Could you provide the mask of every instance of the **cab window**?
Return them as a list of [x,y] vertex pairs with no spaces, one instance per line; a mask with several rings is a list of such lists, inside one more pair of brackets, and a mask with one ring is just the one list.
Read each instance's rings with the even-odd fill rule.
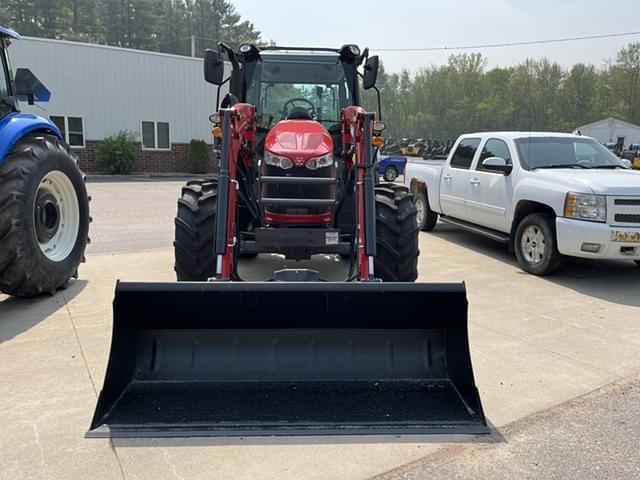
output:
[[[492,157],[496,157],[503,158],[510,165],[512,161],[508,146],[503,140],[495,139],[490,139],[486,142],[475,170],[482,171],[489,171],[482,166],[482,162],[486,159]],[[491,171],[493,173],[497,172]]]
[[[1,100],[8,97],[10,92],[9,87],[9,83],[8,66],[6,62],[4,46],[0,45],[0,112],[0,116],[3,116],[7,113],[12,110],[9,104]],[[1,41],[4,39],[0,39],[0,43]]]
[[469,138],[461,141],[458,146],[451,160],[450,166],[453,168],[464,169],[469,169],[471,165],[481,139],[473,138]]

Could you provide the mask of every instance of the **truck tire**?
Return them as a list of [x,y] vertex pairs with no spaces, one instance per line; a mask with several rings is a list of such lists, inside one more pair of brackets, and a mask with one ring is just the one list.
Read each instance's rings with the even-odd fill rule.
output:
[[175,238],[174,245],[175,263],[174,267],[178,281],[206,281],[215,275],[216,259],[214,252],[216,211],[217,211],[217,179],[191,180],[182,188],[181,197],[178,201],[177,215],[175,219]]
[[523,270],[536,275],[543,276],[552,274],[560,268],[563,262],[563,256],[558,252],[555,225],[555,219],[552,215],[545,213],[534,213],[525,217],[517,227],[514,242],[514,247],[517,260]]
[[417,265],[419,253],[419,231],[416,219],[417,210],[414,205],[413,198],[406,187],[392,184],[384,184],[376,188],[376,232],[377,254],[374,260],[374,270],[375,276],[386,282],[413,282],[418,278]]
[[423,231],[432,231],[436,226],[438,219],[438,213],[431,210],[425,190],[420,190],[414,194],[414,203],[417,210],[417,220],[418,228]]
[[385,168],[383,175],[383,179],[387,182],[391,182],[395,181],[398,176],[398,170],[395,166],[391,165],[390,165]]
[[42,133],[34,133],[23,138],[11,150],[0,169],[0,291],[10,295],[29,297],[45,293],[54,294],[59,288],[64,288],[71,277],[77,277],[79,264],[84,261],[84,252],[88,242],[89,216],[89,201],[85,185],[85,179],[76,162],[64,144],[55,136]]

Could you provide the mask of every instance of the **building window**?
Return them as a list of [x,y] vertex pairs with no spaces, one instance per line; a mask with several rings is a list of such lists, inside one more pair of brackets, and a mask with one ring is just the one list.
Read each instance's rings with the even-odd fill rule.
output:
[[85,147],[84,130],[83,117],[67,116],[59,116],[51,115],[50,119],[58,128],[61,132],[62,138],[70,147],[79,148]]
[[170,150],[171,145],[170,138],[170,128],[168,122],[162,122],[142,121],[142,143],[143,149],[158,150]]

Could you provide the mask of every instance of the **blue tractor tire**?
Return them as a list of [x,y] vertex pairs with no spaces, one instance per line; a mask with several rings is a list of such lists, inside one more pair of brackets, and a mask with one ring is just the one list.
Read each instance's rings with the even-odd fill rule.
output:
[[89,214],[89,201],[85,185],[85,178],[67,147],[54,135],[38,132],[29,134],[15,144],[0,167],[0,291],[7,294],[28,297],[46,293],[52,294],[65,287],[70,278],[77,277],[79,264],[84,260],[84,252],[88,242]]

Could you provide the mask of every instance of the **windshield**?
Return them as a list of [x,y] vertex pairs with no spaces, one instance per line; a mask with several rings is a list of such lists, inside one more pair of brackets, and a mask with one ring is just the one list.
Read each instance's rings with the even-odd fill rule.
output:
[[0,66],[0,117],[5,115],[13,109],[10,103],[5,102],[9,96],[9,69],[6,57],[5,56],[5,50],[3,46],[0,46],[0,59],[1,57]]
[[593,139],[586,138],[538,137],[529,137],[515,140],[523,168],[530,170],[540,168],[624,168],[623,164],[613,153]]
[[268,129],[279,121],[285,119],[294,109],[298,111],[303,110],[309,117],[322,123],[328,128],[339,122],[341,109],[352,104],[352,94],[348,88],[344,69],[337,57],[316,55],[298,56],[289,59],[284,56],[271,57],[266,54],[262,62],[257,63],[252,82],[247,92],[247,100],[257,106],[258,127]]

